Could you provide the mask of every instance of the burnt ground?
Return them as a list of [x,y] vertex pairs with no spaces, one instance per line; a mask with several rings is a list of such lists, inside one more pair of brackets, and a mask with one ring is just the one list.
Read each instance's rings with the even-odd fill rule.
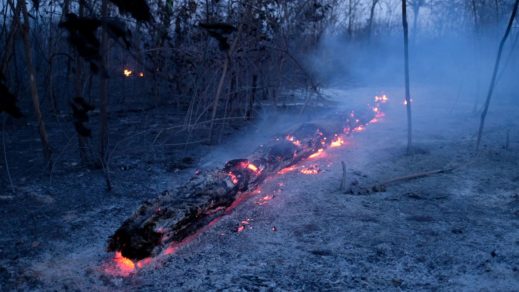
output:
[[[131,155],[122,156],[113,163],[114,192],[105,193],[102,172],[86,171],[72,163],[51,176],[35,176],[29,171],[22,183],[23,171],[17,171],[17,193],[7,192],[8,185],[3,181],[0,208],[2,221],[0,243],[0,290],[167,290],[346,290],[480,290],[517,291],[519,287],[519,149],[517,110],[503,102],[492,105],[482,150],[474,156],[474,136],[479,117],[472,112],[473,104],[457,98],[457,92],[432,88],[424,88],[414,93],[415,143],[414,156],[405,155],[405,112],[400,100],[401,91],[385,89],[391,100],[382,121],[349,138],[345,146],[328,150],[322,158],[307,161],[298,167],[317,165],[320,174],[303,176],[298,170],[269,179],[257,193],[173,255],[158,259],[127,277],[107,275],[102,267],[112,256],[104,252],[107,237],[134,211],[141,201],[179,184],[194,172],[194,166],[177,172],[162,150],[157,158],[151,152],[133,159]],[[268,119],[248,135],[215,149],[204,146],[191,147],[173,156],[178,160],[184,156],[195,157],[196,166],[216,165],[249,151],[259,138],[256,132],[274,120]],[[458,167],[450,173],[434,175],[389,186],[386,191],[367,195],[349,195],[339,191],[341,172],[340,161],[346,161],[348,179],[366,185],[391,178],[453,165]],[[365,101],[380,92],[378,88],[327,91],[334,99]],[[506,133],[509,129],[510,143],[506,150]],[[147,139],[134,139],[137,146]],[[261,200],[266,196],[272,196],[272,200]],[[244,231],[237,232],[241,222]]]

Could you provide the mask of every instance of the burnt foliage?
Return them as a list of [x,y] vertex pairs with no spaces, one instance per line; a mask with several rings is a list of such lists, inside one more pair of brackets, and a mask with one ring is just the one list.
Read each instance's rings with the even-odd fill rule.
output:
[[17,99],[15,95],[11,93],[9,89],[5,83],[4,85],[4,76],[0,74],[0,113],[4,112],[15,118],[21,118],[23,115],[20,109],[17,105]]
[[218,43],[220,49],[224,51],[229,50],[230,46],[228,40],[229,36],[232,32],[237,31],[235,27],[229,24],[225,23],[200,23],[200,27],[207,31],[208,35],[214,38]]
[[150,10],[150,8],[146,1],[147,0],[109,0],[118,7],[120,13],[124,14],[128,14],[137,20],[146,22],[152,20],[152,16]]
[[73,13],[66,14],[66,19],[58,25],[69,33],[67,40],[83,59],[89,62],[91,68],[94,73],[98,73],[101,69],[106,74],[106,70],[103,66],[101,60],[100,43],[97,34],[99,28],[104,28],[110,37],[115,40],[120,40],[128,50],[131,46],[131,33],[126,24],[122,20],[116,19],[108,19],[103,21],[92,17],[80,17]]

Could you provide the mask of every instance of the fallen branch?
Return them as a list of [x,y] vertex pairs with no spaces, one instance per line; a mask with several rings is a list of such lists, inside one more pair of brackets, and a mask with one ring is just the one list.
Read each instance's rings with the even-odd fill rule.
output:
[[422,178],[438,174],[447,173],[452,171],[457,168],[453,166],[454,167],[448,167],[429,171],[425,172],[416,173],[394,178],[378,183],[372,185],[368,187],[362,187],[358,186],[358,182],[354,181],[351,185],[350,189],[348,189],[345,193],[349,194],[362,195],[366,195],[372,193],[380,192],[384,192],[388,185],[399,183],[410,180]]

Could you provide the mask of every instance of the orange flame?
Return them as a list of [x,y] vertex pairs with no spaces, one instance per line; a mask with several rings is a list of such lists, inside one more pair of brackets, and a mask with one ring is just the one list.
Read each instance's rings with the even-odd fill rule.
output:
[[238,178],[234,173],[230,172],[228,173],[231,180],[234,185],[235,183],[235,185],[239,183],[239,179]]
[[247,166],[247,168],[255,172],[258,172],[259,171],[258,167],[251,163],[250,162]]
[[301,146],[301,142],[294,137],[295,136],[287,135],[286,137],[286,141],[287,140],[291,142],[296,146]]
[[361,125],[353,129],[354,132],[361,132],[365,130],[365,127]]
[[305,168],[304,168],[299,171],[303,174],[308,175],[315,175],[320,173],[320,169],[319,169],[318,165],[312,165],[312,166]]
[[319,149],[319,150],[308,157],[311,159],[318,157],[323,153],[324,149]]
[[279,171],[278,174],[285,174],[292,171],[296,170],[296,167],[294,166],[290,166],[285,168],[284,168]]
[[129,69],[125,68],[123,71],[124,76],[126,77],[130,77],[133,73],[133,71]]
[[343,138],[339,136],[336,135],[335,139],[331,142],[330,147],[334,148],[339,147],[343,145],[344,145],[345,142]]
[[377,102],[384,103],[388,101],[388,98],[385,94],[380,96],[375,96],[375,102]]
[[133,261],[129,259],[122,256],[122,253],[118,251],[117,253],[116,251],[113,259],[112,262],[108,263],[107,264],[104,269],[107,274],[114,276],[119,276],[126,277],[130,275],[131,273],[135,271],[135,267],[136,267]]

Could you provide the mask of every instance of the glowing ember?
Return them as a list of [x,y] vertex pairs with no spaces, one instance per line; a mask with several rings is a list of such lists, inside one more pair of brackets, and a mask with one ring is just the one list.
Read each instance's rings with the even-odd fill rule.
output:
[[173,246],[170,246],[164,250],[163,254],[166,255],[170,255],[176,252],[177,249]]
[[236,185],[239,183],[239,179],[238,178],[234,173],[230,172],[229,171],[229,176],[233,184]]
[[297,169],[295,166],[290,166],[285,168],[284,168],[277,173],[280,174],[285,174],[289,172],[293,171]]
[[375,96],[375,102],[386,103],[388,101],[388,97],[386,95],[382,95],[380,96]]
[[148,257],[149,258],[146,258],[137,262],[136,266],[139,268],[141,268],[145,266],[150,264],[152,262],[152,258]]
[[260,199],[255,203],[258,205],[264,205],[266,204],[274,198],[274,196],[270,194],[268,195],[266,195]]
[[286,140],[287,140],[293,143],[294,145],[299,147],[300,145],[301,147],[301,142],[294,137],[295,136],[288,135],[287,137],[286,135]]
[[319,174],[321,170],[320,170],[319,166],[314,164],[308,167],[304,168],[300,170],[301,173],[307,175],[314,175]]
[[365,130],[365,127],[361,125],[353,129],[354,132],[361,132]]
[[336,136],[332,142],[331,141],[330,147],[335,148],[335,147],[339,147],[343,145],[344,145],[345,142],[343,138],[339,136]]
[[319,149],[319,150],[308,157],[311,159],[318,157],[323,153],[324,149]]
[[250,219],[245,219],[240,222],[240,224],[237,229],[237,233],[239,233],[243,232],[250,223]]
[[133,72],[132,70],[125,68],[123,71],[124,76],[128,77],[132,76]]
[[139,72],[138,76],[141,78],[145,77],[144,76],[144,73],[143,72]]
[[115,276],[120,276],[125,277],[129,276],[132,272],[134,272],[136,267],[132,260],[129,259],[122,256],[121,252],[115,252],[115,254],[112,262],[108,264],[107,265],[104,270],[108,274]]
[[255,172],[258,172],[259,171],[258,167],[251,163],[250,162],[247,166],[247,168]]

